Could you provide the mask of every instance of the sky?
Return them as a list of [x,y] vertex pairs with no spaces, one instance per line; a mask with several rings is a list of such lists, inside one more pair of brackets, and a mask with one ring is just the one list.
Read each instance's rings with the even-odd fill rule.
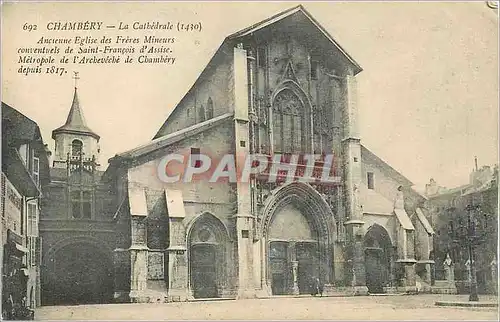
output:
[[[45,143],[54,151],[51,131],[64,124],[72,101],[74,82],[71,71],[78,71],[80,78],[78,85],[79,97],[88,125],[101,136],[101,163],[105,169],[108,158],[150,141],[166,118],[194,82],[226,36],[299,3],[295,2],[236,2],[74,3],[12,3],[2,5],[2,86],[1,99],[38,123]],[[498,164],[498,13],[482,2],[305,2],[301,3],[353,58],[362,66],[363,70],[357,77],[361,140],[365,146],[413,182],[420,191],[432,177],[442,186],[453,187],[467,183],[477,155],[479,166]],[[34,74],[26,76],[18,73],[18,48],[31,46],[42,36],[54,35],[45,30],[48,21],[103,21],[108,24],[154,21],[178,21],[188,23],[202,23],[202,32],[171,32],[177,38],[173,49],[177,60],[174,65],[82,65],[68,64],[68,73],[62,76],[50,74]],[[95,31],[89,34],[96,37],[119,35],[124,31]],[[22,30],[25,23],[38,25],[37,31]],[[143,36],[143,31],[131,30],[124,35]]]

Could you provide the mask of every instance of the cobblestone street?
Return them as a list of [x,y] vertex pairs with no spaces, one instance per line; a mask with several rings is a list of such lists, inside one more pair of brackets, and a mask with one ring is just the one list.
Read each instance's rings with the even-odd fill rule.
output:
[[[497,308],[437,307],[433,304],[437,301],[467,301],[467,296],[459,295],[418,295],[414,296],[369,296],[363,297],[283,298],[276,297],[269,299],[188,302],[182,303],[156,304],[122,304],[46,307],[39,308],[36,312],[35,319],[40,320],[169,320],[231,319],[284,320],[290,319],[327,320],[498,320]],[[498,298],[490,296],[480,296],[480,301],[496,302]]]

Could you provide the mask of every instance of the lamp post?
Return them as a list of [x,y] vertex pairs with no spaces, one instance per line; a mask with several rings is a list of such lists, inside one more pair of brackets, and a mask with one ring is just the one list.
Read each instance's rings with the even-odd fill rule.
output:
[[476,228],[474,214],[479,208],[479,206],[475,206],[471,202],[466,208],[468,216],[467,217],[467,232],[468,232],[466,237],[470,262],[470,270],[471,274],[470,283],[470,290],[469,301],[479,301],[477,290],[476,266],[474,246],[479,241],[476,234]]
[[482,236],[478,236],[476,228],[478,228],[476,224],[477,219],[476,216],[476,212],[480,211],[480,205],[474,205],[473,199],[465,208],[467,215],[467,220],[466,225],[460,225],[457,229],[450,231],[454,242],[467,249],[468,253],[470,269],[470,290],[469,301],[479,301],[477,290],[475,247],[480,244],[483,240]]

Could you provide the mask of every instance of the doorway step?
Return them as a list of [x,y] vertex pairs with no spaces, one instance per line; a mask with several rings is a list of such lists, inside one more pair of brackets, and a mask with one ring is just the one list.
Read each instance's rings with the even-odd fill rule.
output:
[[187,300],[190,302],[206,302],[225,301],[236,300],[235,298],[223,297],[221,298],[195,298]]
[[323,296],[336,297],[362,296],[367,295],[368,295],[368,290],[366,286],[336,286],[328,284],[326,284],[325,286],[324,284],[324,289]]

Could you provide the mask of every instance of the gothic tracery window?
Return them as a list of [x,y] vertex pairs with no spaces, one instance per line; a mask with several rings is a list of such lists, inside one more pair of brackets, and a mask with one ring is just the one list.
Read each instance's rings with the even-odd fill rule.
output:
[[274,148],[275,152],[289,153],[302,151],[304,140],[304,107],[298,97],[290,90],[282,90],[276,97],[273,103],[273,122]]

